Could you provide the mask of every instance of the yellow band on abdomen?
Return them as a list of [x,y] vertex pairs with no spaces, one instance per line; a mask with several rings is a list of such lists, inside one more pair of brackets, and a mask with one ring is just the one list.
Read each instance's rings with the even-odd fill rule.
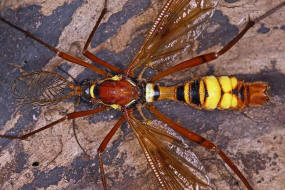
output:
[[218,79],[222,89],[224,93],[228,93],[232,91],[232,83],[231,79],[227,76],[220,76]]
[[204,80],[205,87],[207,91],[207,97],[205,97],[205,101],[203,106],[205,109],[212,110],[216,108],[220,100],[221,96],[221,90],[220,85],[216,77],[214,76],[205,76],[207,77],[203,77],[203,82]]

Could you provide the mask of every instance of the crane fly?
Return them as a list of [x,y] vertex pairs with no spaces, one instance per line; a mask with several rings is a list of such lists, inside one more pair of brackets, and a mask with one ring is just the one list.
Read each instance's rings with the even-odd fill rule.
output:
[[[69,113],[65,116],[25,135],[17,136],[6,134],[0,136],[2,138],[24,140],[33,135],[44,130],[55,126],[64,121],[96,114],[111,109],[121,110],[122,115],[104,139],[97,150],[101,176],[104,189],[107,189],[107,180],[105,176],[104,165],[102,155],[108,143],[123,123],[127,122],[135,134],[148,162],[160,185],[164,189],[214,189],[203,167],[196,157],[188,148],[181,137],[198,144],[210,151],[215,152],[238,177],[249,190],[253,188],[245,176],[228,156],[212,142],[196,133],[185,128],[156,109],[152,102],[167,100],[179,102],[198,109],[211,110],[217,109],[222,110],[242,110],[250,106],[260,106],[269,101],[268,91],[270,87],[265,81],[246,82],[234,76],[204,76],[171,86],[165,86],[157,83],[163,78],[176,72],[209,62],[218,58],[232,48],[255,23],[268,16],[285,4],[283,3],[254,20],[249,20],[243,30],[231,41],[218,51],[201,55],[179,63],[175,62],[176,58],[190,48],[190,44],[198,37],[212,16],[219,0],[167,0],[152,26],[149,30],[141,47],[125,70],[123,70],[97,57],[88,50],[92,39],[107,11],[107,0],[105,0],[103,9],[82,51],[83,56],[102,67],[98,67],[83,60],[49,45],[28,32],[1,17],[0,20],[38,42],[65,60],[89,69],[102,76],[102,79],[94,80],[87,79],[78,84],[70,81],[57,73],[43,71],[25,74],[16,78],[11,85],[11,89],[14,96],[25,104],[46,105],[57,102],[77,96],[83,101],[93,105],[101,105],[94,109]],[[154,68],[171,62],[176,64],[147,78],[143,76],[147,68]],[[156,122],[146,118],[141,110],[142,108],[147,110],[161,122]],[[165,128],[165,123],[170,129]]]

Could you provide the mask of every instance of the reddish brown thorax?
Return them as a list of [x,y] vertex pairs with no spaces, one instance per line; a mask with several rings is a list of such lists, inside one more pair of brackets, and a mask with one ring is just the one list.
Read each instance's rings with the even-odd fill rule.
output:
[[103,82],[97,87],[98,89],[98,97],[102,102],[108,104],[117,104],[122,106],[126,105],[132,101],[138,99],[139,95],[139,90],[137,86],[132,85],[129,81],[125,80],[113,81],[115,80],[107,80]]

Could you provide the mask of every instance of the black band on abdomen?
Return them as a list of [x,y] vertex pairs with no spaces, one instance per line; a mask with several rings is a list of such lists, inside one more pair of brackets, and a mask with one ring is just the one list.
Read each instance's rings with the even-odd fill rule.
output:
[[196,105],[200,106],[201,102],[200,104],[200,97],[199,90],[200,84],[200,80],[195,80],[192,84],[191,82],[190,93],[190,102]]
[[160,91],[158,85],[155,85],[153,91],[154,89],[154,95],[153,99],[156,101],[159,99],[160,95]]
[[184,89],[184,85],[180,86],[178,86],[177,89],[176,94],[177,100],[185,102]]

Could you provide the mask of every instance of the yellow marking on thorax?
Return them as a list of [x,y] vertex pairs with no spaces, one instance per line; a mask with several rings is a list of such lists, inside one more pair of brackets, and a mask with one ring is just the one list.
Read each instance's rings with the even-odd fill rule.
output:
[[131,100],[128,104],[124,105],[127,107],[134,103],[136,100]]
[[127,79],[127,80],[132,86],[136,86],[136,84],[131,80]]
[[110,78],[110,79],[114,81],[118,81],[122,79],[122,77],[117,75],[114,76]]
[[218,104],[221,97],[221,89],[218,81],[216,77],[212,76],[207,76],[202,78],[205,83],[208,94],[208,97],[206,97],[204,105],[203,105],[205,109],[211,110],[216,108]]
[[113,104],[109,106],[113,108],[113,109],[120,110],[121,108],[121,106],[117,104]]
[[98,84],[103,83],[105,81],[110,80],[114,81],[118,81],[122,79],[122,76],[120,75],[116,75],[109,78],[106,78],[102,80],[99,81]]
[[93,84],[92,86],[91,84],[90,91],[90,96],[93,98],[95,98],[94,92],[95,84]]

